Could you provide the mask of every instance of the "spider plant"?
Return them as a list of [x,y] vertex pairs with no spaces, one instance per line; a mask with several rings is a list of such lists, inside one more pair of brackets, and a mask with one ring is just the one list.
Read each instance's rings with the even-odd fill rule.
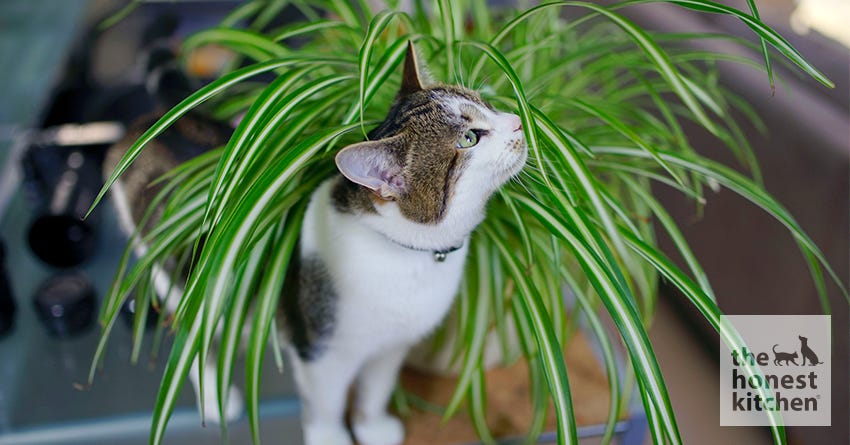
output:
[[[481,439],[493,442],[486,423],[481,358],[485,336],[491,326],[506,345],[514,325],[530,370],[535,410],[533,437],[540,433],[549,403],[553,401],[559,444],[576,443],[576,429],[562,350],[580,316],[600,343],[611,394],[610,413],[602,442],[608,442],[629,393],[639,394],[655,443],[681,443],[675,414],[646,331],[653,318],[659,276],[678,288],[730,345],[742,343],[734,328],[723,324],[708,279],[670,216],[652,194],[652,184],[675,188],[701,206],[706,192],[725,187],[741,195],[783,223],[803,252],[825,305],[823,271],[842,286],[820,251],[780,204],[764,191],[753,154],[731,112],[738,111],[757,121],[756,113],[718,83],[716,62],[723,60],[763,67],[772,86],[771,55],[828,86],[832,84],[782,37],[758,19],[754,4],[745,12],[705,0],[666,1],[696,13],[723,14],[753,30],[752,41],[716,34],[662,34],[644,30],[621,13],[626,7],[660,0],[636,0],[603,6],[585,1],[559,1],[516,11],[494,11],[485,0],[413,2],[413,13],[371,10],[368,2],[263,0],[241,4],[215,28],[198,32],[184,42],[184,51],[212,44],[230,48],[242,61],[173,108],[135,142],[109,178],[98,200],[150,141],[192,109],[202,105],[222,119],[243,116],[228,144],[182,165],[160,180],[165,185],[156,203],[166,209],[149,233],[136,235],[151,246],[135,263],[128,248],[101,314],[104,332],[91,370],[92,379],[123,301],[136,299],[135,358],[143,341],[145,309],[152,301],[152,265],[171,259],[191,266],[184,295],[168,326],[174,337],[154,411],[150,443],[160,443],[176,399],[194,357],[206,361],[219,325],[218,382],[210,382],[226,397],[244,325],[250,326],[246,355],[246,403],[254,441],[259,443],[258,406],[259,371],[270,342],[279,366],[281,362],[274,318],[285,270],[297,239],[306,201],[317,184],[332,173],[335,150],[363,138],[370,127],[383,118],[398,87],[400,66],[409,39],[420,49],[436,78],[474,88],[499,108],[519,113],[532,156],[522,174],[491,201],[486,219],[473,236],[468,268],[458,301],[461,371],[447,417],[465,404]],[[697,154],[682,128],[685,122],[697,124],[715,136],[717,145],[733,151],[747,175]],[[704,39],[730,39],[763,53],[760,61],[689,49],[687,43]],[[656,247],[656,229],[667,232],[687,265],[684,271]],[[261,31],[287,5],[296,6],[305,20],[270,30]],[[781,417],[770,412],[774,442],[786,442]],[[568,312],[560,291],[565,284],[577,298],[578,307]],[[611,338],[599,321],[600,309],[613,320],[618,338]],[[628,370],[616,362],[613,343],[625,344]]]

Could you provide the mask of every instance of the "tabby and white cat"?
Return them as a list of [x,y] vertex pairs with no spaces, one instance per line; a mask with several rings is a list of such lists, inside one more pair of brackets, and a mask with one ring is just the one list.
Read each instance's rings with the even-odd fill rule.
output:
[[[384,122],[368,134],[368,140],[341,149],[335,160],[341,174],[327,180],[313,193],[305,217],[299,244],[298,259],[289,271],[280,313],[288,350],[302,404],[302,423],[306,445],[350,444],[353,440],[344,423],[349,388],[354,384],[355,394],[351,420],[356,441],[365,445],[399,444],[404,440],[403,424],[386,410],[400,367],[409,348],[436,327],[452,304],[461,280],[471,232],[484,219],[486,203],[492,194],[523,167],[528,152],[519,116],[497,111],[474,92],[462,87],[427,82],[411,44],[404,65],[401,88]],[[132,229],[133,211],[141,203],[120,184],[114,191],[125,229]],[[215,394],[205,394],[208,405],[216,404]],[[233,391],[229,400],[240,400]],[[205,413],[218,412],[210,405]]]

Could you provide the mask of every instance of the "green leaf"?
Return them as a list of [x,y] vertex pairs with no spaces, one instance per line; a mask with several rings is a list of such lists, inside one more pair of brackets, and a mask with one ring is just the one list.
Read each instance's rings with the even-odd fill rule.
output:
[[625,136],[636,145],[642,149],[646,150],[659,165],[666,170],[675,181],[684,187],[684,183],[677,172],[670,167],[664,160],[659,157],[656,150],[650,145],[643,141],[640,136],[626,125],[608,114],[600,108],[580,100],[576,99],[571,102],[579,108],[599,118],[609,125],[617,131]]
[[508,61],[498,49],[491,45],[484,43],[472,41],[460,42],[465,45],[477,48],[489,57],[505,75],[510,82],[519,110],[519,114],[528,146],[534,157],[538,161],[541,172],[546,183],[551,185],[546,174],[546,170],[542,164],[542,157],[537,139],[537,126],[535,121],[532,117],[532,109],[528,102],[521,82],[517,74]]
[[212,43],[225,46],[259,62],[277,58],[283,58],[291,54],[285,46],[281,45],[274,40],[254,31],[229,28],[215,28],[198,32],[187,38],[183,43],[184,51],[189,51],[195,48]]
[[[480,370],[483,351],[489,326],[489,297],[492,292],[490,286],[491,281],[489,264],[490,248],[480,240],[475,243],[475,253],[474,258],[477,268],[476,272],[478,292],[473,298],[474,309],[469,317],[460,317],[464,322],[472,325],[472,332],[464,340],[466,352],[452,397],[448,404],[443,419],[444,423],[454,414],[468,391],[477,394],[481,393],[469,388],[476,374]],[[479,400],[472,403],[480,403],[483,401]]]
[[[537,443],[546,426],[547,417],[549,410],[549,404],[547,390],[545,383],[544,369],[541,363],[541,359],[539,355],[528,356],[528,370],[533,410],[533,416],[531,424],[524,443],[529,444]],[[522,311],[517,307],[517,313]]]
[[[671,153],[659,153],[668,162],[681,166],[712,180],[740,195],[763,209],[788,229],[804,253],[809,264],[814,266],[818,263],[825,269],[850,303],[850,297],[840,278],[829,265],[821,251],[805,233],[787,210],[759,186],[747,178],[731,169],[713,161],[703,158]],[[633,149],[621,147],[594,147],[594,151],[599,154],[608,154],[639,158],[647,156]],[[818,277],[814,275],[813,279],[818,283]],[[819,290],[824,288],[818,285]]]
[[240,21],[244,20],[260,11],[264,4],[264,2],[254,0],[247,2],[235,8],[222,19],[220,25],[222,27],[228,28],[235,27]]
[[700,124],[713,133],[717,131],[714,125],[703,110],[680,74],[662,48],[657,45],[648,33],[623,16],[615,13],[603,7],[579,2],[564,2],[568,3],[575,3],[604,15],[615,24],[628,33],[656,66],[660,75],[668,82],[674,91],[686,105]]
[[587,321],[592,332],[597,338],[602,354],[605,367],[607,381],[609,386],[609,410],[603,434],[600,443],[605,444],[610,443],[614,434],[619,415],[619,408],[622,397],[619,376],[619,371],[613,345],[604,326],[591,305],[587,296],[582,292],[581,288],[566,268],[562,266],[561,271],[562,276],[573,292],[584,316]]
[[283,67],[302,64],[337,63],[337,59],[326,59],[293,57],[284,59],[264,62],[249,66],[228,74],[198,90],[192,94],[166,113],[149,129],[135,141],[110,174],[91,206],[86,216],[87,217],[103,197],[111,185],[123,174],[136,158],[146,144],[161,134],[178,119],[197,106],[230,87],[254,76]]
[[338,29],[346,31],[353,31],[352,29],[343,23],[332,20],[320,20],[320,21],[304,23],[295,23],[277,31],[270,39],[274,41],[282,41],[290,38],[302,36],[320,31],[334,30]]
[[621,178],[636,195],[640,196],[643,201],[652,211],[658,221],[666,231],[677,248],[699,284],[702,291],[710,298],[716,302],[716,300],[707,277],[701,266],[688,245],[684,237],[681,233],[673,220],[660,204],[646,189],[627,177]]
[[175,405],[177,396],[185,380],[192,362],[195,358],[198,347],[199,334],[201,329],[201,318],[190,318],[185,320],[190,328],[178,330],[167,364],[164,371],[154,410],[149,441],[150,445],[157,445],[161,443],[167,424]]
[[[365,37],[358,53],[359,91],[359,106],[361,121],[361,127],[365,137],[364,114],[367,91],[366,86],[369,75],[368,71],[372,53],[378,39],[391,20],[396,17],[407,17],[404,13],[386,10],[377,14],[371,21]],[[398,47],[400,42],[396,42]]]
[[[720,311],[714,301],[658,251],[624,230],[624,236],[633,249],[656,268],[660,273],[682,292],[685,297],[701,312],[706,319],[718,332],[721,339],[734,351],[746,345],[734,327],[721,322]],[[766,414],[769,419],[774,442],[780,444],[785,444],[784,429],[779,411],[766,410]],[[748,376],[758,375],[764,378],[758,366],[753,364],[743,363]],[[759,393],[763,399],[773,398],[772,391],[768,388],[757,388]]]
[[454,11],[459,8],[452,8],[448,0],[438,0],[437,3],[439,19],[442,26],[443,40],[443,45],[446,51],[445,60],[446,58],[446,67],[445,78],[455,80],[458,76],[458,71],[455,65],[456,64],[455,47],[456,36],[460,34],[458,28],[459,24]]
[[663,1],[676,4],[694,10],[732,16],[739,19],[759,36],[762,41],[769,43],[777,49],[781,54],[799,67],[806,73],[824,85],[830,88],[834,88],[834,83],[807,61],[802,56],[789,42],[761,21],[736,9],[713,2],[702,0],[648,0],[648,2]]
[[225,206],[234,202],[231,198],[236,190],[251,187],[251,182],[234,180],[246,177],[246,173],[258,165],[267,157],[266,144],[273,132],[288,118],[291,111],[319,92],[325,92],[333,86],[352,78],[344,75],[328,76],[307,83],[285,97],[282,96],[308,72],[306,68],[292,72],[290,76],[282,76],[272,83],[257,100],[234,133],[226,148],[215,175],[216,181],[211,189],[208,208],[204,219],[216,223],[221,219]]
[[[560,128],[539,110],[535,109],[535,117],[538,121],[541,132],[556,149],[553,153],[559,156],[562,169],[570,174],[578,183],[585,198],[589,200],[595,213],[596,218],[600,220],[616,250],[622,254],[625,250],[614,221],[609,212],[599,191],[601,187],[586,166],[578,154],[575,147],[584,145],[576,138]],[[563,202],[561,206],[569,206]],[[586,237],[589,241],[592,237]]]
[[260,372],[264,354],[268,344],[268,336],[273,318],[277,312],[281,286],[286,275],[285,271],[299,235],[303,213],[306,207],[302,205],[297,208],[280,223],[275,245],[267,266],[272,271],[280,271],[276,273],[264,273],[259,289],[254,309],[253,321],[246,354],[246,403],[253,442],[259,445],[259,404]]
[[500,239],[497,234],[487,231],[488,237],[497,249],[516,283],[520,295],[519,302],[523,312],[529,323],[537,344],[537,350],[541,357],[551,396],[555,406],[557,431],[559,444],[573,444],[577,443],[576,427],[568,380],[563,356],[562,347],[558,341],[550,320],[538,293],[527,280],[518,258]]
[[473,425],[478,435],[479,440],[484,444],[492,445],[497,443],[492,435],[486,422],[486,408],[487,404],[485,382],[485,374],[482,363],[479,363],[469,385],[469,397],[470,402],[469,409]]
[[613,319],[626,345],[640,383],[647,389],[642,394],[646,411],[651,406],[658,411],[662,430],[653,433],[660,437],[664,436],[673,443],[681,443],[677,425],[667,391],[645,329],[642,324],[629,291],[616,276],[618,270],[609,268],[596,252],[588,248],[585,240],[576,236],[563,221],[547,209],[525,197],[515,196],[516,201],[554,234],[566,242],[566,246],[571,250]]
[[[235,362],[238,356],[241,337],[244,330],[246,318],[258,285],[256,278],[262,272],[265,265],[266,253],[272,233],[270,229],[263,239],[258,242],[248,260],[236,277],[235,289],[227,316],[223,320],[221,335],[218,347],[217,362],[217,386],[219,405],[219,418],[224,419]],[[221,426],[226,437],[226,422],[222,422]]]

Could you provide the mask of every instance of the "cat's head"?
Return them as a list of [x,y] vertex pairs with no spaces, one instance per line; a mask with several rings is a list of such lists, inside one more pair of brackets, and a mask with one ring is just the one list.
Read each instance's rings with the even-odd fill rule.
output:
[[401,218],[412,224],[436,227],[454,225],[467,233],[482,220],[485,203],[496,189],[520,171],[527,157],[527,148],[519,116],[494,109],[475,92],[466,88],[428,82],[411,43],[404,65],[401,88],[384,121],[369,134],[369,140],[346,147],[336,155],[336,163],[341,173],[350,181],[369,191],[375,213],[382,216]]

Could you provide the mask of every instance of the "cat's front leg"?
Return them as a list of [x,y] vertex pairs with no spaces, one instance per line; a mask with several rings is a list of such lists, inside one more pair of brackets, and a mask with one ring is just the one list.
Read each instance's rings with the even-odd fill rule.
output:
[[400,420],[387,412],[388,403],[392,392],[395,386],[400,367],[410,347],[406,345],[390,351],[383,352],[368,361],[358,375],[356,387],[356,399],[354,413],[352,421],[354,434],[360,444],[365,445],[394,445],[401,444],[404,439],[404,428]]
[[302,426],[305,445],[352,445],[352,439],[344,423],[344,416],[349,386],[354,378],[360,363],[335,351],[325,351],[320,357],[310,360],[304,360],[290,348],[290,356],[302,406]]

